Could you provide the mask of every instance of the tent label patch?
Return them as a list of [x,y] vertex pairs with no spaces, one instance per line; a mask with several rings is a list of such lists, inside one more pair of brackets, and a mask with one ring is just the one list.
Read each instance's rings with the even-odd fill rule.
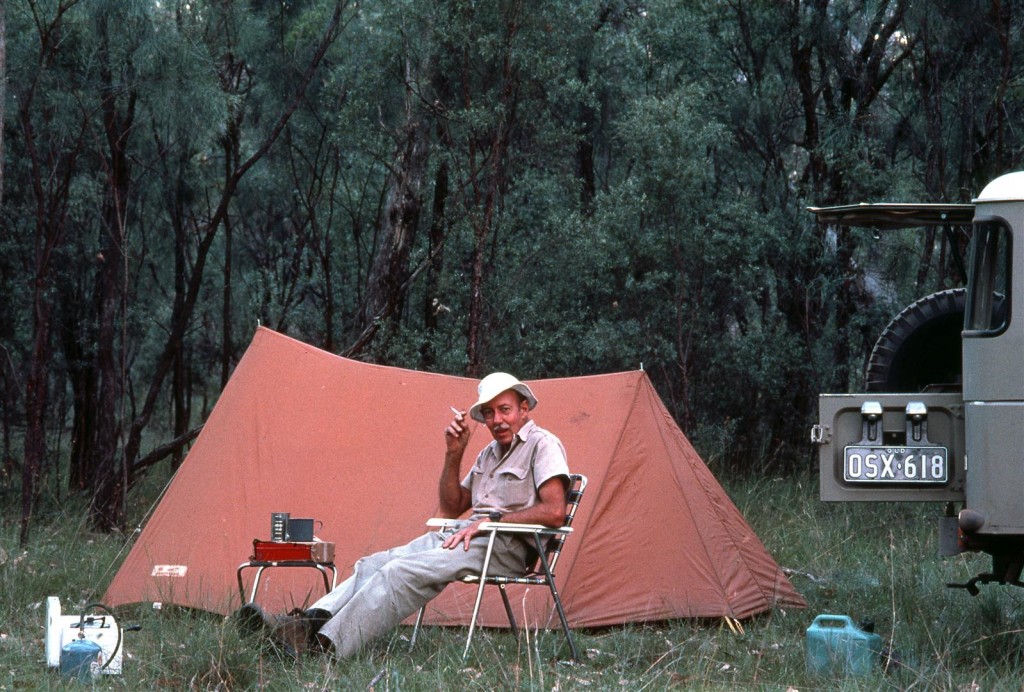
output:
[[154,565],[151,574],[154,577],[175,577],[180,578],[185,576],[188,568],[184,565]]

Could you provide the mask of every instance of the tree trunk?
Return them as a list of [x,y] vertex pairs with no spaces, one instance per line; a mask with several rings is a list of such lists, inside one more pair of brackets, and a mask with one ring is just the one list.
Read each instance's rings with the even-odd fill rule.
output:
[[410,280],[409,258],[422,207],[422,189],[429,156],[429,127],[420,118],[416,104],[418,96],[411,87],[418,82],[429,82],[433,61],[427,57],[415,74],[410,58],[406,60],[406,80],[405,123],[389,178],[385,204],[380,223],[380,241],[367,282],[367,290],[359,316],[360,335],[345,353],[350,357],[361,352],[375,337],[383,323],[401,314]]
[[[233,242],[233,225],[229,216],[225,219],[224,232],[224,250],[225,254],[222,281],[222,304],[221,308],[222,330],[221,365],[220,383],[222,389],[226,386],[231,372],[234,348],[233,343],[232,300],[232,264]],[[176,430],[176,434],[181,434],[184,430]]]
[[[221,368],[220,376],[222,389],[226,385],[230,375],[233,350],[232,322],[231,318],[232,306],[231,280],[233,243],[233,224],[229,214],[224,215],[224,236],[225,254],[222,278],[222,296],[221,317],[222,321]],[[221,140],[221,145],[224,156],[224,179],[229,179],[240,163],[240,148],[241,130],[245,113],[239,108],[231,107],[228,113],[228,119],[225,132]],[[233,95],[237,98],[249,92],[251,86],[248,82],[250,74],[246,65],[229,57],[229,63],[222,70],[221,84],[224,91]],[[177,435],[184,431],[176,430]]]
[[118,329],[125,324],[127,299],[125,282],[127,257],[126,234],[130,168],[129,161],[129,144],[134,122],[136,97],[133,91],[124,92],[114,82],[112,59],[109,52],[109,25],[100,21],[100,71],[103,87],[101,110],[107,149],[106,169],[107,186],[102,215],[102,238],[104,242],[101,253],[95,290],[95,309],[97,329],[95,371],[97,377],[95,446],[92,451],[93,463],[89,480],[94,492],[90,512],[94,525],[102,531],[122,527],[126,515],[127,469],[123,456],[119,455],[123,417],[123,395],[127,374],[122,364],[124,344]]
[[[475,196],[475,213],[470,214],[474,230],[474,246],[471,275],[466,374],[472,377],[478,376],[485,357],[484,328],[485,319],[483,299],[487,248],[494,232],[494,218],[506,176],[508,144],[516,119],[519,91],[519,73],[514,56],[514,46],[519,28],[518,14],[522,11],[522,2],[516,2],[507,11],[502,68],[502,88],[499,96],[500,114],[487,143],[486,166],[474,173],[473,188]],[[477,148],[471,143],[470,152],[470,165],[475,166],[472,156]],[[466,63],[464,69],[468,78],[473,66]]]
[[6,87],[7,78],[6,65],[6,0],[0,0],[0,208],[2,208],[4,185],[4,143],[5,121]]
[[443,245],[445,234],[445,210],[448,194],[448,162],[442,162],[437,171],[435,178],[432,217],[428,240],[428,260],[426,286],[424,297],[424,325],[428,331],[434,331],[437,327],[439,315],[447,309],[443,302],[443,297],[439,293],[440,279],[443,268]]
[[[172,314],[179,314],[183,308],[187,292],[186,280],[188,263],[186,254],[189,243],[187,229],[186,191],[184,179],[187,156],[184,151],[174,162],[173,181],[168,173],[166,185],[173,186],[174,194],[170,202],[169,216],[174,235],[173,255],[174,259]],[[184,415],[187,385],[186,378],[186,355],[183,338],[172,346],[173,354],[171,385],[171,396],[174,403],[174,417],[173,422],[176,435],[180,435]],[[184,457],[180,449],[170,455],[171,470],[177,470]]]
[[50,342],[51,307],[44,288],[48,267],[37,263],[36,282],[33,293],[33,338],[26,382],[25,395],[26,428],[24,442],[24,458],[22,471],[21,516],[19,538],[19,545],[24,548],[28,544],[31,522],[38,490],[39,473],[45,454],[45,424],[48,387],[47,381],[52,350]]
[[[27,157],[29,174],[27,183],[34,205],[34,251],[32,261],[32,343],[26,365],[24,458],[23,463],[21,516],[19,542],[22,547],[27,545],[32,517],[37,496],[39,476],[46,453],[45,435],[48,395],[48,380],[53,349],[51,342],[53,271],[55,255],[64,245],[72,175],[86,136],[84,124],[77,122],[60,142],[51,142],[37,132],[35,118],[40,117],[46,127],[54,114],[50,111],[36,112],[35,98],[40,84],[34,80],[20,94],[18,115],[22,141]],[[39,63],[48,67],[57,49],[59,32],[65,8],[61,8],[48,25],[39,27]]]
[[77,301],[69,289],[60,301],[65,314],[62,330],[64,345],[64,352],[72,394],[72,419],[67,486],[71,491],[84,491],[88,486],[87,472],[90,452],[93,446],[92,436],[95,430],[95,396],[94,389],[96,381],[93,364],[83,346],[89,339],[75,328],[77,313],[74,307]]
[[389,184],[381,225],[380,244],[368,280],[367,290],[359,321],[361,334],[354,347],[349,350],[349,356],[358,353],[370,342],[384,322],[401,314],[410,277],[409,258],[422,206],[422,185],[428,159],[429,146],[425,126],[410,114]]

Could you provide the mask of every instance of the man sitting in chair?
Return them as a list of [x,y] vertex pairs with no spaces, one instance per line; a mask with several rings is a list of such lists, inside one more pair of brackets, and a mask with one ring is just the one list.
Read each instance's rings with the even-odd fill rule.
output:
[[[469,410],[470,417],[486,425],[494,439],[479,454],[468,473],[462,476],[461,467],[470,434],[463,412],[456,411],[453,421],[445,428],[446,453],[439,483],[440,514],[445,518],[455,518],[472,509],[470,516],[449,528],[430,532],[405,545],[370,555],[357,561],[351,576],[307,609],[290,616],[266,617],[254,602],[243,606],[236,616],[242,624],[269,629],[273,640],[293,657],[308,650],[329,652],[341,658],[351,657],[367,642],[389,631],[440,593],[447,584],[481,570],[489,535],[478,528],[482,522],[530,523],[559,528],[565,520],[568,467],[564,448],[558,437],[536,425],[528,415],[538,402],[528,386],[511,375],[498,372],[483,378],[478,385],[478,400]],[[498,533],[491,559],[491,573],[526,574],[536,557],[532,544],[519,537]]]

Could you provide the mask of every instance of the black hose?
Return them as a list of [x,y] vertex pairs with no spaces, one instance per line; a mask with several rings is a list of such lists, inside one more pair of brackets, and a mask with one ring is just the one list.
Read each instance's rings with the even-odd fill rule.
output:
[[83,611],[80,619],[79,626],[80,631],[84,628],[85,615],[88,610],[96,608],[101,609],[109,615],[116,626],[117,632],[117,637],[115,646],[108,659],[101,667],[101,671],[106,669],[115,658],[122,644],[122,628],[117,622],[113,612],[109,607],[101,603],[95,602],[87,605]]

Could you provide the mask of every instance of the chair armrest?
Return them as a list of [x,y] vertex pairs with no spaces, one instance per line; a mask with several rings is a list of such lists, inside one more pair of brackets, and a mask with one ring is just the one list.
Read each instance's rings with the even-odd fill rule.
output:
[[572,531],[572,527],[564,527],[554,528],[538,524],[524,524],[501,522],[482,522],[479,528],[483,531],[496,531],[499,533],[534,533],[544,535],[569,535]]
[[444,528],[453,526],[460,521],[459,519],[436,517],[426,520],[426,525],[432,527]]
[[[479,527],[481,531],[496,531],[500,533],[535,533],[545,535],[569,535],[572,531],[572,527],[564,527],[554,528],[538,524],[525,524],[502,522],[482,522]],[[438,528],[445,528],[454,526],[462,520],[449,518],[433,517],[426,521],[426,526]]]

